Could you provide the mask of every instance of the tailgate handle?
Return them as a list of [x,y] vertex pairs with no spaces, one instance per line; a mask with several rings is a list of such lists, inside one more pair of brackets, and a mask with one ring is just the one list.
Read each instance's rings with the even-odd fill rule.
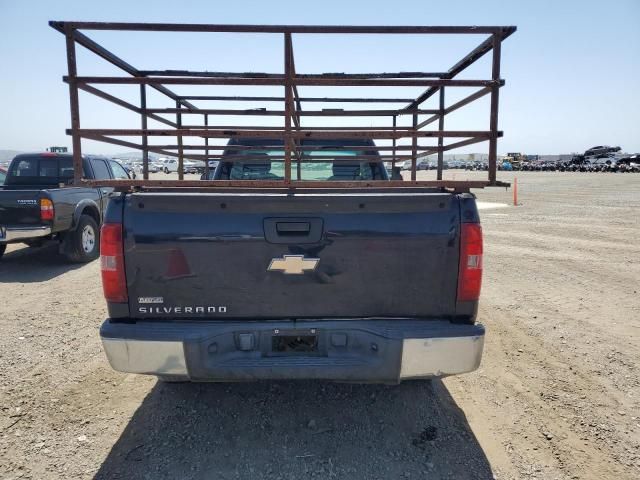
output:
[[308,235],[310,231],[311,227],[309,222],[277,222],[276,227],[277,233],[282,236],[283,235],[288,235],[292,236],[297,235]]
[[265,238],[267,242],[277,244],[308,244],[317,243],[321,241],[323,233],[323,218],[279,217],[281,218],[264,218],[264,228]]

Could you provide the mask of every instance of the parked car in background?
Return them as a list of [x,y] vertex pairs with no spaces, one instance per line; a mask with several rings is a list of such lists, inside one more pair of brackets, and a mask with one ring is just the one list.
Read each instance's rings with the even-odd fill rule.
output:
[[[178,160],[174,158],[167,158],[162,161],[161,165],[161,169],[165,174],[173,173],[178,171]],[[198,163],[187,160],[183,160],[183,169],[184,173],[198,173],[198,168],[202,166]]]
[[[100,188],[73,186],[73,163],[72,154],[45,153],[22,154],[15,157],[9,167],[4,185],[0,187],[0,258],[10,243],[24,243],[30,246],[37,246],[48,240],[55,240],[59,242],[61,252],[72,262],[88,262],[99,256],[100,227],[108,200],[108,196],[114,189],[109,187]],[[84,155],[82,160],[84,176],[89,179],[130,179],[125,169],[116,161],[104,157]]]
[[[155,162],[149,161],[148,165],[148,169],[149,173],[156,173],[160,171],[160,166]],[[136,172],[142,174],[143,172],[143,163],[139,162],[141,163],[135,163],[133,167]]]
[[178,164],[176,159],[168,158],[163,158],[159,160],[160,170],[167,174],[172,173],[177,171]]
[[201,163],[187,160],[183,160],[183,167],[184,173],[193,174],[194,174],[198,173],[198,169],[202,167]]

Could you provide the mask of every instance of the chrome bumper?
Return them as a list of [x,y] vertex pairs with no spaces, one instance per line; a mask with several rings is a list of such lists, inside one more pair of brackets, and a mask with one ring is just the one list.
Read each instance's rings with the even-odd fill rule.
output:
[[470,372],[475,370],[479,367],[482,356],[484,341],[484,336],[468,336],[466,337],[450,337],[427,339],[404,339],[403,346],[400,379],[440,377]]
[[[115,370],[128,373],[174,376],[197,381],[234,381],[268,379],[315,379],[353,382],[394,383],[409,379],[444,377],[473,371],[480,366],[484,342],[484,328],[480,325],[455,325],[445,321],[405,321],[401,320],[379,321],[314,321],[306,328],[318,331],[325,350],[309,355],[275,356],[271,350],[271,335],[275,331],[291,328],[291,323],[245,322],[217,322],[209,324],[194,322],[165,322],[155,321],[128,323],[114,323],[107,320],[101,328],[101,338],[107,358]],[[252,338],[246,349],[239,346],[238,335],[253,331]],[[302,328],[300,321],[295,328]]]
[[0,226],[0,243],[7,243],[18,242],[22,240],[47,236],[51,234],[51,227],[46,226],[30,227],[8,227]]
[[[474,371],[479,367],[482,356],[484,339],[481,335],[473,337],[426,339],[404,339],[399,379],[434,378],[455,375]],[[103,345],[109,362],[113,369],[121,372],[142,374],[188,376],[183,342],[131,340],[103,338]]]
[[106,355],[112,368],[117,371],[129,373],[164,375],[187,375],[186,361],[182,342],[168,341],[151,341],[103,338],[102,340]]

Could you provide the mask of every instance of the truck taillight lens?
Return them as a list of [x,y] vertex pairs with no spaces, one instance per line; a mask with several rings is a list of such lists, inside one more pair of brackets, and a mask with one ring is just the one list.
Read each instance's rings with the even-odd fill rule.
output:
[[109,302],[126,303],[128,299],[124,266],[123,239],[122,224],[106,223],[101,227],[100,246],[100,255],[102,280],[105,299]]
[[479,299],[482,280],[483,258],[483,248],[482,229],[480,224],[468,223],[463,223],[461,233],[459,274],[457,299],[460,301],[476,301]]
[[54,219],[54,208],[52,200],[43,197],[40,201],[40,216],[41,220],[46,221],[50,221]]

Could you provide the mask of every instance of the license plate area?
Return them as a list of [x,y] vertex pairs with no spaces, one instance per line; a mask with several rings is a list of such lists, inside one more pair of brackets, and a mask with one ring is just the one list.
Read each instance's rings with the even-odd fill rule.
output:
[[271,338],[271,355],[319,355],[319,335],[315,329],[309,330],[287,330],[274,332]]

